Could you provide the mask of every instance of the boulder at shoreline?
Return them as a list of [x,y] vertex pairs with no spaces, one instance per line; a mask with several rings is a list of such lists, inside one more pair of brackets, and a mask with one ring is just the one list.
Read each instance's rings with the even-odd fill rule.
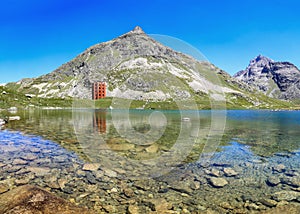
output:
[[88,210],[84,208],[79,207],[74,204],[56,196],[51,193],[40,188],[35,186],[29,185],[23,185],[25,186],[20,186],[14,189],[0,195],[0,213],[22,213],[39,214],[37,213],[50,214],[56,213],[65,214],[73,214],[77,213],[86,214],[92,214],[93,212]]

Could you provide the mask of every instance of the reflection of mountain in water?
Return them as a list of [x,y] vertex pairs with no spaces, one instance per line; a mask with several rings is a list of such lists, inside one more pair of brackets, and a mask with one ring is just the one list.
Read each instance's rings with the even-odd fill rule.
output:
[[226,135],[238,142],[244,144],[251,146],[250,149],[256,154],[262,156],[271,156],[276,153],[285,152],[290,152],[300,148],[300,144],[299,140],[300,134],[300,111],[284,111],[280,112],[264,111],[228,111],[228,118],[227,122],[228,124],[225,131]]
[[[93,146],[92,142],[97,139],[96,143],[103,149],[110,149],[134,157],[139,154],[142,159],[146,150],[151,151],[155,151],[158,156],[161,152],[168,151],[174,144],[183,125],[190,129],[190,135],[198,137],[192,151],[193,160],[197,160],[202,151],[201,147],[205,144],[208,138],[214,138],[214,136],[208,136],[211,124],[211,116],[209,112],[200,111],[200,129],[198,133],[194,123],[189,128],[187,123],[182,123],[179,112],[175,111],[164,112],[168,123],[159,113],[152,115],[153,111],[130,111],[129,122],[126,117],[121,111],[114,116],[116,121],[113,121],[113,117],[111,111],[93,111],[95,110],[73,112],[69,110],[36,110],[34,111],[26,111],[18,114],[22,117],[21,121],[8,123],[7,128],[24,132],[25,133],[38,135],[58,143],[67,149],[74,151],[84,157],[83,150]],[[225,145],[232,141],[236,141],[242,144],[249,145],[252,152],[262,156],[271,156],[275,153],[287,151],[291,151],[299,149],[300,125],[300,112],[242,111],[233,111],[227,111],[227,122],[221,145]],[[150,140],[155,137],[162,136],[153,144]],[[124,137],[120,136],[121,132],[128,133]],[[142,146],[141,142],[150,143]],[[154,137],[149,135],[149,133],[155,133]],[[86,142],[86,144],[82,146],[81,141]],[[188,116],[193,120],[192,114]],[[147,148],[151,145],[153,145],[150,149]],[[74,132],[74,127],[77,133]]]

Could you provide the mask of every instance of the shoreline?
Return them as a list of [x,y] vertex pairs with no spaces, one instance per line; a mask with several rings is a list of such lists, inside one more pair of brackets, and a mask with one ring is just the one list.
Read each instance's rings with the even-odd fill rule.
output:
[[[1,148],[0,177],[1,195],[20,186],[29,184],[50,191],[53,195],[63,198],[75,206],[88,207],[96,213],[125,213],[129,210],[138,210],[136,213],[189,213],[199,212],[204,213],[214,212],[221,213],[227,212],[262,213],[271,213],[275,210],[290,209],[299,211],[300,207],[299,196],[300,198],[299,185],[294,179],[299,170],[290,166],[291,162],[299,164],[297,156],[289,153],[278,155],[268,159],[252,156],[249,152],[244,153],[239,147],[229,147],[210,160],[209,166],[204,164],[200,161],[188,164],[183,168],[179,166],[163,176],[144,179],[140,178],[130,179],[126,175],[130,170],[130,165],[126,165],[122,168],[109,168],[101,162],[89,162],[81,160],[73,153],[50,141],[34,136],[25,136],[18,133],[0,133]],[[234,159],[228,160],[233,150],[236,155]],[[135,168],[147,172],[147,165],[146,168]],[[7,142],[11,134],[14,140]],[[260,172],[260,177],[255,175]]]

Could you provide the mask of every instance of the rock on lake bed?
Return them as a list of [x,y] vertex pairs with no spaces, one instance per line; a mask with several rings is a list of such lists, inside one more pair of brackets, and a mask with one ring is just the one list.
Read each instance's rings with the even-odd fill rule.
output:
[[79,213],[84,214],[92,214],[93,212],[86,209],[87,208],[82,208],[77,206],[42,189],[41,188],[29,185],[24,185],[26,186],[21,186],[14,189],[10,191],[0,195],[0,213],[25,213],[36,214],[40,213],[47,214],[59,213],[68,214],[75,214]]

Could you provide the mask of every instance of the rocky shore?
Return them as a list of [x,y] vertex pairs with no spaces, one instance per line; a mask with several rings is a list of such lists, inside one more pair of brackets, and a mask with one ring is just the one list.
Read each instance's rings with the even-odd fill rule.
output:
[[40,188],[34,186],[28,185],[20,186],[8,192],[4,193],[0,195],[0,213],[25,213],[36,214],[40,213],[47,214],[57,213],[72,214],[80,213],[85,214],[92,214],[93,212],[84,208],[79,207]]
[[0,118],[0,130],[4,128],[4,126],[6,123],[6,121],[5,120]]
[[[13,114],[11,116],[0,117],[0,130],[3,129],[4,129],[5,124],[9,122],[10,121],[14,121],[19,120],[22,118],[19,116],[15,115],[13,115],[17,113],[18,109],[15,107],[11,107],[5,110],[5,112],[6,110],[9,114]],[[0,109],[0,114],[2,110],[3,112],[4,110],[2,109]],[[0,115],[1,116],[1,113]]]
[[[35,136],[25,136],[18,132],[0,131],[0,198],[0,202],[12,200],[14,193],[28,191],[31,196],[26,198],[28,203],[34,199],[47,198],[49,193],[56,195],[50,198],[71,210],[64,213],[72,213],[72,209],[88,209],[92,212],[99,213],[128,213],[132,214],[143,213],[276,213],[283,209],[290,209],[290,213],[299,213],[300,189],[299,152],[278,154],[269,159],[253,157],[248,151],[246,147],[233,147],[226,149],[213,158],[208,165],[201,162],[174,167],[172,171],[160,177],[145,179],[130,179],[126,177],[126,171],[135,169],[123,168],[107,168],[101,163],[91,163],[82,160],[73,152],[68,151],[54,143]],[[33,197],[32,192],[37,191],[34,187],[23,186],[29,184],[41,188],[37,190],[38,196]],[[227,155],[232,154],[232,149],[236,156],[230,159]],[[46,195],[42,196],[38,194],[41,190]],[[41,209],[49,209],[44,204]],[[65,200],[62,201],[56,197],[60,197]],[[6,211],[1,213],[14,213]]]

